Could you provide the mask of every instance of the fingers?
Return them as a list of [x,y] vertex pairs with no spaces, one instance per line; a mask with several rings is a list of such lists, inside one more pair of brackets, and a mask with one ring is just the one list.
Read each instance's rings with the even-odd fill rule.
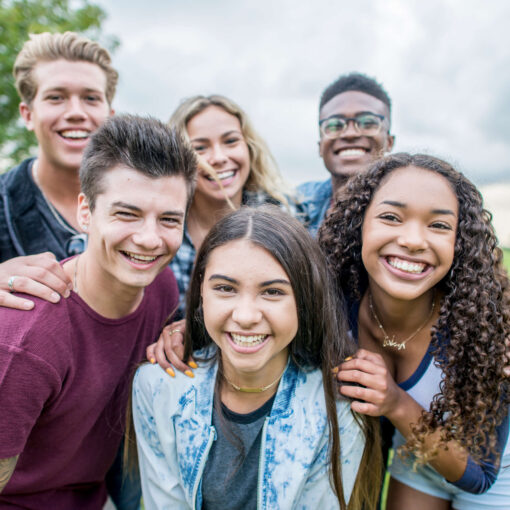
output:
[[185,322],[182,320],[165,327],[157,342],[149,346],[146,351],[147,357],[151,363],[157,362],[170,376],[175,377],[174,368],[184,373],[189,377],[195,377],[191,368],[197,368],[196,364],[191,358],[188,362],[189,366],[182,361],[184,354],[183,335]]
[[[61,296],[68,297],[73,285],[61,266],[56,260],[54,255],[50,253],[43,253],[41,254],[14,258],[0,264],[0,290],[7,291],[21,292],[36,296],[51,302],[57,302]],[[2,300],[4,306],[9,306],[18,303],[22,301],[9,299],[4,296]],[[25,299],[24,303],[30,302]]]
[[0,290],[0,307],[5,307],[14,309],[25,310],[29,310],[34,307],[34,303],[32,301],[14,295],[4,290]]

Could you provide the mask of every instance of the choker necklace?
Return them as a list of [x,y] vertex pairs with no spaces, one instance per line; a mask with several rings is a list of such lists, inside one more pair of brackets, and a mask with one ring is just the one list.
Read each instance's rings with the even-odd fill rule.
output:
[[231,381],[223,374],[224,379],[237,391],[241,392],[250,393],[260,393],[264,392],[279,382],[285,371],[286,366],[276,380],[265,386],[257,388],[244,387],[236,385]]
[[371,292],[369,291],[368,297],[369,301],[369,307],[372,314],[377,323],[377,324],[383,335],[383,348],[389,347],[394,348],[398,350],[406,350],[406,344],[418,334],[422,330],[432,317],[435,308],[436,294],[434,290],[434,293],[431,307],[430,312],[427,318],[411,335],[401,342],[397,342],[395,339],[395,335],[389,336],[386,332],[374,309]]

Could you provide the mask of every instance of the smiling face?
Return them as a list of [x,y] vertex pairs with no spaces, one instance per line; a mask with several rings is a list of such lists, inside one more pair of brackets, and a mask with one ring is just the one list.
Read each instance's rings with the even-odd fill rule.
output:
[[113,113],[106,99],[106,75],[98,65],[89,62],[60,60],[45,62],[39,62],[33,70],[37,84],[37,92],[31,104],[20,103],[20,112],[28,129],[34,131],[39,145],[39,160],[42,165],[51,165],[57,168],[77,171],[81,163],[82,155],[91,134]]
[[360,114],[369,112],[384,116],[383,126],[378,134],[371,136],[363,135],[357,132],[351,121],[346,129],[338,138],[332,139],[321,136],[319,143],[319,151],[326,167],[336,182],[340,184],[353,175],[365,171],[370,164],[381,157],[385,153],[391,151],[395,138],[389,134],[389,111],[387,106],[380,100],[368,94],[357,91],[347,91],[335,96],[322,107],[319,120],[325,119],[333,115],[339,115],[350,118]]
[[135,170],[123,166],[119,166],[106,172],[102,179],[102,192],[97,195],[94,209],[91,211],[87,200],[82,193],[79,199],[78,216],[79,224],[89,232],[89,240],[85,255],[89,267],[88,284],[98,288],[123,289],[127,287],[141,289],[151,283],[154,279],[166,266],[179,248],[182,241],[183,227],[187,197],[187,188],[184,178],[180,176],[150,178]]
[[365,213],[362,234],[362,261],[368,273],[370,285],[397,299],[412,300],[424,294],[438,284],[448,272],[453,262],[458,216],[458,201],[448,181],[442,175],[417,167],[411,166],[392,171],[375,193],[370,204]]
[[250,157],[248,147],[244,138],[238,118],[217,106],[209,106],[188,121],[186,128],[191,143],[196,152],[216,171],[225,191],[223,192],[217,182],[213,179],[203,170],[199,169],[195,193],[195,197],[225,203],[225,194],[235,203],[240,204],[243,188],[249,176],[250,170]]
[[220,349],[227,377],[238,384],[245,382],[252,387],[255,380],[261,386],[271,382],[281,373],[287,361],[288,353],[288,346],[298,331],[298,321],[295,298],[288,276],[275,258],[264,249],[247,240],[236,240],[214,249],[211,253],[206,266],[201,291],[205,326],[210,336]]

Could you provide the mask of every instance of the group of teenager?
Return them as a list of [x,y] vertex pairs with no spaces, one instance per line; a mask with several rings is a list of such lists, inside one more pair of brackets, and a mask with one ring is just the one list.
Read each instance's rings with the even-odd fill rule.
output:
[[220,95],[185,98],[166,124],[153,118],[114,114],[112,107],[118,76],[105,49],[87,38],[70,33],[31,35],[13,65],[22,119],[38,140],[38,153],[0,177],[0,508],[101,510],[108,494],[119,510],[138,510],[142,488],[145,509],[378,509],[383,477],[389,471],[387,510],[510,509],[509,379],[510,289],[490,217],[475,186],[449,164],[430,155],[392,154],[391,100],[379,82],[358,72],[342,75],[323,91],[319,107],[319,154],[332,177],[323,182],[308,182],[294,190],[285,184],[267,146],[239,105]]

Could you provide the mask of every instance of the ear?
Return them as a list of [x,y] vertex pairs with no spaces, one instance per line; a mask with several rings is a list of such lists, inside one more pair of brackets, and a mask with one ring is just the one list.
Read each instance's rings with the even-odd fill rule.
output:
[[320,158],[323,158],[322,143],[322,139],[319,139],[318,144],[319,154]]
[[395,140],[395,135],[392,135],[388,134],[386,152],[391,152],[394,146]]
[[84,232],[88,232],[88,228],[90,224],[91,217],[91,213],[90,206],[88,200],[83,193],[80,193],[78,197],[77,220],[80,227]]
[[27,129],[33,132],[32,112],[30,108],[26,103],[22,102],[19,105],[19,112],[25,123]]

